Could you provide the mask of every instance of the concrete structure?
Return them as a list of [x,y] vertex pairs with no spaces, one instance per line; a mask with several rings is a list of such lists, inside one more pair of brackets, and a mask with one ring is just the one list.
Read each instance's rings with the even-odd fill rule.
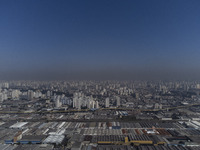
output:
[[106,108],[110,107],[110,105],[109,98],[106,98],[105,102],[105,106]]
[[43,142],[43,143],[48,144],[58,144],[56,145],[61,144],[65,137],[64,135],[51,135],[47,137]]
[[15,128],[20,129],[21,128],[29,122],[18,122],[13,125],[9,127],[11,128]]
[[116,105],[118,108],[121,104],[120,103],[120,97],[118,95],[116,98]]

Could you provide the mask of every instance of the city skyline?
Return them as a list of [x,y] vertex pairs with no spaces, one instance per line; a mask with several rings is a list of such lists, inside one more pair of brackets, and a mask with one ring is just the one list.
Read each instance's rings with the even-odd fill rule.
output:
[[133,80],[137,79],[154,80],[176,79],[183,80],[194,79],[199,80],[200,73],[199,69],[200,43],[199,41],[200,37],[199,20],[200,16],[199,1],[185,1],[179,0],[175,1],[171,0],[167,1],[152,0],[132,1],[118,1],[114,0],[106,1],[63,1],[51,1],[47,0],[41,1],[27,1],[23,0],[17,1],[0,1],[0,50],[0,80],[69,80],[73,79],[84,80]]
[[0,150],[107,150],[200,150],[200,50],[200,25],[200,0],[194,0],[129,0],[125,1],[119,0],[10,0],[0,0]]

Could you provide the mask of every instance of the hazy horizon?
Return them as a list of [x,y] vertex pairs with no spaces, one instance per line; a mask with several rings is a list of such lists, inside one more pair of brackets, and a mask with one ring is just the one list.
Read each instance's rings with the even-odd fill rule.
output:
[[200,19],[200,8],[199,10],[200,1],[196,0],[192,1],[174,0],[163,1],[157,0],[130,0],[126,1],[116,0],[106,0],[96,1],[90,0],[82,1],[78,0],[74,1],[32,0],[21,0],[17,1],[13,0],[2,0],[0,6],[0,80],[91,80],[144,80],[163,80],[167,79],[178,80],[200,80]]

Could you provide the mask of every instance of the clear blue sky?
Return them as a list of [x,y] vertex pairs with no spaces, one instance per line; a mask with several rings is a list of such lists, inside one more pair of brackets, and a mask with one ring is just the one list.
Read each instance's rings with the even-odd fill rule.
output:
[[0,79],[101,79],[133,79],[138,77],[147,78],[149,76],[163,79],[167,77],[173,78],[178,77],[189,78],[193,76],[200,77],[200,0],[94,0],[0,0]]

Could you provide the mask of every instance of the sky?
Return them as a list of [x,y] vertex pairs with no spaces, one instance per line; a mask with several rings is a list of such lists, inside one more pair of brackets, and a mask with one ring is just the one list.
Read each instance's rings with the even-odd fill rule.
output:
[[74,79],[79,80],[108,80],[112,79],[116,80],[155,79],[187,79],[200,79],[200,0],[97,0],[0,0],[0,80],[70,80]]

